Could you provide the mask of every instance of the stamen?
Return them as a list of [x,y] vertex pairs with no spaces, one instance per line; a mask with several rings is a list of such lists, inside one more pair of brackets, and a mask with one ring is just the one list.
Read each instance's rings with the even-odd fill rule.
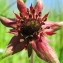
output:
[[36,15],[36,19],[38,19],[38,15]]
[[42,19],[42,21],[46,21],[49,14],[48,12]]
[[48,18],[44,19],[44,21],[48,20],[46,19]]
[[33,18],[34,20],[36,17],[35,10],[34,8],[32,12]]
[[30,10],[32,12],[34,8],[33,9],[32,5],[31,3]]
[[42,25],[45,25],[45,23],[43,22],[39,23]]
[[35,9],[33,9],[32,13],[34,14],[35,13]]
[[22,13],[20,11],[20,16],[23,17]]
[[48,26],[44,29],[50,29],[50,27]]
[[24,22],[23,18],[21,21],[22,25]]
[[27,7],[27,14],[29,14],[29,9]]
[[39,18],[41,16],[41,12],[39,12],[38,16],[39,14]]
[[32,18],[32,16],[33,15],[29,14],[29,18]]

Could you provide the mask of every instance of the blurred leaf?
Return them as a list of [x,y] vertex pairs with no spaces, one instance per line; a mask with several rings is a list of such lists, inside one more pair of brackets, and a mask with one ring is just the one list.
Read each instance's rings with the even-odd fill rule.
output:
[[26,2],[26,0],[23,1]]

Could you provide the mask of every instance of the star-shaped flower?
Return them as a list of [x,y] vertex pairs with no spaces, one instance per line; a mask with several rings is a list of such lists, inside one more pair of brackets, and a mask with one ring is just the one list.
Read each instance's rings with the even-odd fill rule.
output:
[[11,27],[12,28],[9,33],[10,33],[14,34],[14,38],[13,36],[11,40],[9,43],[7,48],[6,53],[11,54],[9,53],[14,54],[18,52],[24,50],[22,49],[26,49],[28,52],[28,56],[30,57],[32,53],[32,49],[34,49],[38,56],[42,59],[49,63],[60,63],[55,52],[51,46],[49,45],[47,41],[48,41],[46,37],[46,35],[51,35],[55,34],[55,30],[59,29],[57,28],[60,27],[57,23],[49,21],[47,21],[47,18],[49,13],[48,13],[44,16],[41,15],[41,12],[43,8],[43,5],[41,0],[37,0],[37,2],[34,8],[32,5],[32,3],[29,9],[26,7],[23,1],[24,0],[17,0],[17,6],[20,12],[20,15],[19,15],[15,13],[14,13],[16,17],[17,18],[8,18],[0,16],[0,19],[3,24],[8,27]]

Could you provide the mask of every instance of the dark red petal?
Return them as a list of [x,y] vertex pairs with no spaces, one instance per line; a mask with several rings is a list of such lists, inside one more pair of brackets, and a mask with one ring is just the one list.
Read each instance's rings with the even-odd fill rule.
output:
[[8,27],[16,28],[16,23],[15,19],[12,19],[0,16],[0,20],[2,23],[4,25]]
[[36,13],[37,14],[42,11],[43,7],[43,5],[42,0],[37,0],[37,3],[35,7]]
[[48,35],[53,35],[57,33],[54,32],[44,32]]
[[[38,50],[37,44],[38,45],[41,47],[36,41],[32,43],[32,47],[38,56],[40,58],[46,61],[48,61],[42,52]],[[39,43],[40,43],[40,42],[39,41]],[[43,48],[42,47],[42,49],[43,49]]]
[[45,37],[43,35],[42,40],[42,42],[37,41],[37,45],[38,51],[42,51],[41,52],[47,61],[49,63],[59,63],[59,61],[56,54],[54,50],[48,43]]
[[60,63],[56,54],[54,50],[48,43],[45,37],[43,35],[41,38],[42,42],[40,41],[39,40],[40,36],[35,42],[35,43],[32,44],[33,48],[36,52],[39,57],[49,63]]
[[27,9],[23,1],[24,0],[17,0],[17,6],[20,12],[21,14],[22,12],[22,15],[26,16],[27,14]]
[[15,34],[13,35],[18,36],[18,32],[20,32],[16,29],[12,29],[7,33]]
[[24,49],[25,45],[25,43],[21,37],[19,36],[14,36],[11,40],[9,44],[8,45],[6,52],[6,53],[10,53],[14,54],[18,52],[19,52]]
[[21,18],[18,14],[14,13],[17,19],[21,19]]
[[31,3],[30,10],[32,13],[34,9]]
[[44,17],[42,17],[42,21],[46,21],[49,14],[48,12],[47,15],[46,13]]

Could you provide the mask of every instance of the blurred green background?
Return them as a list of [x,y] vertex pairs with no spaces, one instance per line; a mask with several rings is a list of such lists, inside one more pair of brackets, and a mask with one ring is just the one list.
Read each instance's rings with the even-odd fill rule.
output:
[[[63,0],[43,0],[44,5],[43,14],[42,12],[43,15],[47,13],[48,12],[50,12],[48,18],[48,20],[54,21],[58,21],[56,22],[61,21],[63,20],[63,7],[62,9],[63,5]],[[58,30],[56,34],[50,37],[47,38],[50,38],[52,42],[50,42],[50,44],[55,50],[61,63],[63,63],[63,29],[59,30]],[[16,5],[16,0],[0,0],[0,15],[3,16],[11,18],[10,17],[12,18],[15,17],[13,13],[13,11],[17,13],[19,13],[19,12]],[[10,31],[8,30],[10,29],[4,26],[0,23],[0,58],[3,54],[3,53],[5,50],[7,46],[7,45],[11,39],[13,35],[6,32]],[[24,50],[20,52],[10,56],[6,58],[1,61],[0,62],[1,63],[30,63],[30,58],[28,58],[27,53],[28,52]],[[45,62],[39,58],[38,58],[36,54],[34,52],[34,63],[47,63]],[[34,6],[36,2],[36,0],[27,0],[25,1],[28,8],[31,4],[31,2]]]

